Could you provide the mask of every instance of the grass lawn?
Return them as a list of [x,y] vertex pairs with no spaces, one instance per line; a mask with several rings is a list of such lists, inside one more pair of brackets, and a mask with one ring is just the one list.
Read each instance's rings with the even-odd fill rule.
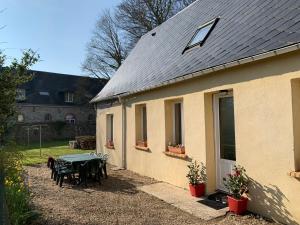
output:
[[62,155],[71,154],[73,154],[88,153],[93,151],[91,150],[69,149],[68,142],[69,141],[57,141],[53,142],[43,143],[42,146],[41,153],[42,151],[42,155],[40,158],[40,151],[39,144],[34,144],[27,146],[18,146],[18,150],[23,152],[24,157],[23,162],[24,165],[31,165],[48,162],[47,161],[48,157],[51,156],[56,158]]

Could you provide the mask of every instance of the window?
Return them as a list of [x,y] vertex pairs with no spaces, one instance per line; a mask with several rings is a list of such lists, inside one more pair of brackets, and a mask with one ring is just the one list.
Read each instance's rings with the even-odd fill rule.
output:
[[114,146],[113,141],[113,114],[108,114],[106,117],[106,138],[107,146],[111,146],[110,147]]
[[214,19],[214,20],[207,23],[203,25],[198,28],[190,41],[187,46],[184,50],[183,53],[188,49],[192,48],[197,45],[202,46],[210,34],[217,23],[219,19],[219,18]]
[[72,114],[67,114],[65,118],[65,121],[70,124],[75,124],[76,123],[76,119],[74,115]]
[[88,117],[88,122],[90,123],[94,123],[95,121],[95,115],[93,114],[89,114]]
[[17,89],[16,92],[16,100],[21,101],[27,100],[26,99],[26,90],[24,89]]
[[45,121],[48,122],[52,121],[52,118],[51,113],[50,115],[49,113],[45,115]]
[[40,95],[45,96],[49,96],[50,95],[49,92],[39,92]]
[[184,128],[183,103],[183,99],[171,99],[173,100],[169,100],[165,101],[165,131],[166,136],[165,138],[167,147],[168,146],[184,146]]
[[141,118],[142,122],[141,120],[141,129],[142,133],[143,141],[147,141],[147,117],[146,110],[146,106],[143,106],[141,109],[141,116],[142,114]]
[[74,98],[74,94],[70,92],[65,92],[65,102],[69,103],[73,103]]
[[146,105],[144,104],[140,105],[136,105],[136,142],[137,142],[136,144],[141,147],[147,147],[147,112]]
[[24,122],[24,115],[20,114],[17,116],[17,121],[21,123],[22,122]]
[[179,145],[183,145],[182,125],[182,103],[174,103],[173,108],[173,140],[174,144]]

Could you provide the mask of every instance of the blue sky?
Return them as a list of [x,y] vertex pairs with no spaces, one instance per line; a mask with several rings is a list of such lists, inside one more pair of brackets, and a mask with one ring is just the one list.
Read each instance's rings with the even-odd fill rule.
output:
[[80,75],[84,75],[80,68],[85,56],[86,45],[90,38],[97,19],[104,9],[112,8],[120,2],[120,0],[1,0],[0,10],[5,9],[0,15],[0,26],[6,26],[0,32],[0,48],[4,50],[6,55],[11,59],[15,57],[20,58],[22,49],[31,48],[38,51],[42,61],[36,64],[32,69],[54,72]]

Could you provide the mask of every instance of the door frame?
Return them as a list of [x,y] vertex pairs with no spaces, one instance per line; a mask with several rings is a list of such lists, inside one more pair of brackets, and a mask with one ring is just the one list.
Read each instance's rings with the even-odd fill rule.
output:
[[227,190],[225,190],[221,187],[219,186],[220,178],[220,153],[220,133],[219,108],[219,99],[229,97],[234,97],[233,95],[233,91],[231,90],[227,90],[229,91],[220,92],[213,95],[213,104],[214,124],[214,133],[215,155],[216,159],[215,157],[216,181],[216,189],[219,190],[227,192]]

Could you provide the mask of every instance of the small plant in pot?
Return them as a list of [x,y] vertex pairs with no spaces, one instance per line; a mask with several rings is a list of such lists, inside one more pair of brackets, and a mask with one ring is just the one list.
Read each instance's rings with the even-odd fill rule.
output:
[[186,177],[188,178],[189,182],[189,187],[191,195],[196,197],[200,197],[204,195],[205,193],[206,172],[206,169],[202,162],[201,165],[197,163],[196,159],[193,163],[193,161],[188,165],[189,171]]
[[185,154],[185,149],[184,145],[180,144],[173,144],[170,142],[169,141],[168,147],[168,151],[173,153],[180,154]]
[[235,166],[232,173],[228,174],[227,178],[223,178],[224,183],[225,187],[229,190],[230,195],[226,196],[228,197],[228,201],[229,211],[230,211],[236,214],[240,215],[246,212],[247,208],[248,198],[247,198],[243,196],[248,190],[248,185],[249,181],[244,168],[240,166]]

